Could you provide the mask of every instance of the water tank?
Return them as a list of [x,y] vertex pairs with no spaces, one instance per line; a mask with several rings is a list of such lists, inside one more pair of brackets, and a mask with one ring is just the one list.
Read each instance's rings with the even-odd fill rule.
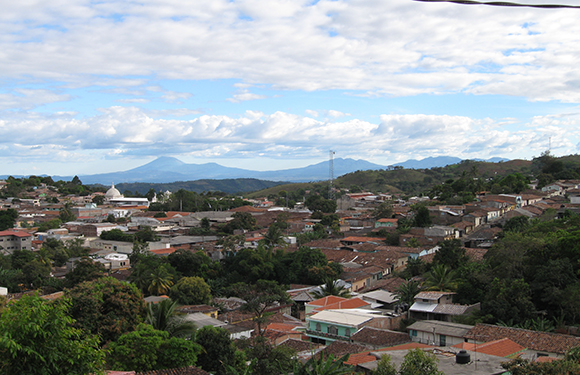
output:
[[465,351],[467,350],[460,350],[460,351],[456,356],[456,363],[459,364],[468,364],[470,361],[470,354]]

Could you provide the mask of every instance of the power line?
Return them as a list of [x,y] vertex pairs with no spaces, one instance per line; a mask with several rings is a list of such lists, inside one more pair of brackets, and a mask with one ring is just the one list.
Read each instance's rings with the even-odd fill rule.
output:
[[524,4],[511,2],[497,1],[486,1],[464,0],[414,0],[412,1],[427,2],[444,2],[455,3],[465,5],[488,5],[492,6],[515,7],[520,7],[543,8],[573,8],[580,9],[580,6],[576,5],[552,4]]

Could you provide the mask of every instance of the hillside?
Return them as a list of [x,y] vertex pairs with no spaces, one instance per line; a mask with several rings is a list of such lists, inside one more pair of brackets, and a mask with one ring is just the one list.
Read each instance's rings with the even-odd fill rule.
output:
[[[532,161],[520,160],[515,160],[493,163],[482,161],[466,160],[456,164],[428,169],[404,169],[397,167],[390,169],[383,169],[351,172],[341,176],[335,179],[334,184],[335,188],[347,189],[355,191],[359,190],[387,193],[400,193],[413,195],[428,191],[435,185],[441,184],[447,180],[467,176],[486,179],[505,176],[516,172],[525,175],[530,175],[532,171]],[[276,195],[282,190],[293,192],[300,189],[322,191],[328,186],[327,182],[323,182],[281,185],[246,195],[251,198]]]

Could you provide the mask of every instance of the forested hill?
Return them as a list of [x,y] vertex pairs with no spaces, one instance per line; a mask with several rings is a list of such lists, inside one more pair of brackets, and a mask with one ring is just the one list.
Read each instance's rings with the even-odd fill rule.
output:
[[[526,177],[531,177],[535,169],[533,161],[515,160],[495,163],[480,161],[465,160],[457,164],[427,169],[405,169],[401,167],[395,167],[388,169],[358,171],[346,174],[336,178],[333,185],[339,189],[347,189],[352,192],[367,191],[391,193],[418,194],[428,192],[434,187],[447,181],[461,178],[483,180],[497,179],[514,173],[518,173]],[[260,196],[267,196],[273,194],[278,194],[280,190],[292,191],[300,189],[322,191],[327,187],[329,183],[323,182],[281,185],[250,194],[249,197]]]

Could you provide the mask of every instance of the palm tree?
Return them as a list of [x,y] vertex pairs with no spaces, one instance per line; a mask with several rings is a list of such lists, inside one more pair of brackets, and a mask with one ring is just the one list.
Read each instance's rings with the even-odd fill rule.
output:
[[335,296],[347,298],[350,298],[350,292],[343,286],[339,286],[339,281],[335,278],[328,276],[325,279],[326,283],[320,287],[321,291],[315,291],[312,293],[315,298],[321,298],[332,295]]
[[149,324],[158,330],[166,331],[173,337],[190,337],[195,332],[196,328],[194,322],[187,320],[183,317],[176,315],[175,309],[177,306],[177,302],[170,299],[167,299],[155,304],[149,303],[147,307],[147,314],[146,323]]
[[148,292],[154,295],[166,294],[170,289],[173,284],[173,275],[170,274],[165,265],[162,265],[150,273]]
[[320,355],[313,355],[308,361],[303,364],[297,362],[294,369],[293,374],[298,375],[344,375],[353,373],[353,369],[349,366],[344,364],[349,358],[349,353],[336,360],[333,355],[324,356],[324,352],[321,352]]
[[431,269],[427,276],[426,280],[424,284],[427,290],[436,291],[454,291],[457,287],[457,278],[456,273],[446,266],[442,265],[437,265]]
[[284,245],[285,243],[283,236],[282,230],[280,229],[278,225],[274,224],[269,227],[268,231],[264,235],[263,239],[264,243],[268,248],[272,248],[277,246],[280,245]]
[[409,280],[399,286],[394,292],[394,293],[397,298],[399,304],[405,303],[410,306],[413,304],[415,296],[421,291],[421,287],[419,283],[413,280]]

